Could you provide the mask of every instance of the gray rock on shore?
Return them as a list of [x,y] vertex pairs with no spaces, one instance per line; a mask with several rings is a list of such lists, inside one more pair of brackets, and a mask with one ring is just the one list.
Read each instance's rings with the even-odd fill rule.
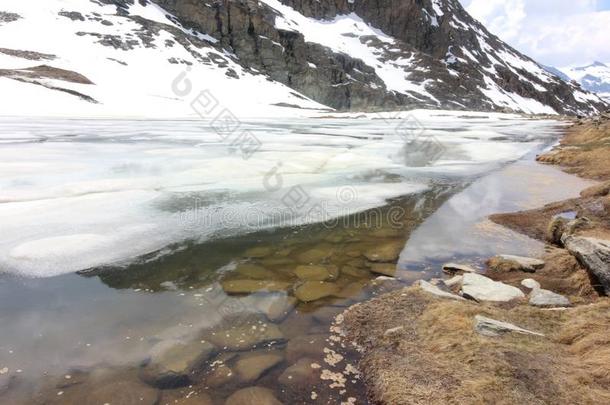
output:
[[540,336],[544,336],[543,334],[518,327],[518,326],[505,322],[499,321],[479,315],[478,314],[475,318],[474,328],[476,332],[482,335],[490,337],[497,337],[510,332]]
[[493,257],[489,262],[489,267],[495,270],[507,272],[514,271],[533,272],[544,267],[546,263],[542,260],[526,257],[511,255],[506,255],[504,254]]
[[505,302],[526,297],[520,289],[503,283],[494,281],[484,276],[477,274],[468,273],[463,276],[462,289],[462,294],[465,296],[470,297],[478,301]]
[[456,300],[465,300],[464,298],[450,292],[443,290],[437,286],[421,279],[418,283],[419,286],[423,291],[441,298],[444,298]]
[[610,241],[606,240],[587,237],[569,236],[563,236],[562,241],[567,250],[593,275],[598,279],[606,294],[610,294]]

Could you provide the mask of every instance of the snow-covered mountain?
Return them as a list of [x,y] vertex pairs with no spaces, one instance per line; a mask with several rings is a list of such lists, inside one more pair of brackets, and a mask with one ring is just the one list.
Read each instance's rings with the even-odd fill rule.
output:
[[582,88],[594,93],[596,93],[610,102],[610,64],[605,64],[601,62],[593,62],[592,64],[580,67],[567,67],[560,70],[572,80],[574,80],[581,84]]
[[416,108],[512,111],[534,113],[592,114],[608,108],[598,97],[562,80],[495,37],[468,15],[457,0],[65,0],[3,0],[0,6],[0,114],[183,117],[227,108],[235,114],[272,116],[326,110],[382,110]]

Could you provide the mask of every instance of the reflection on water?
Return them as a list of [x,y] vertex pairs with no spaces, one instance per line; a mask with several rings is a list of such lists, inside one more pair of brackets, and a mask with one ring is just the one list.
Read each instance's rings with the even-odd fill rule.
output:
[[[3,302],[14,303],[13,311],[3,311],[3,323],[14,326],[3,336],[1,365],[8,368],[4,398],[13,403],[35,399],[40,402],[83,403],[84,398],[102,403],[153,403],[160,398],[163,404],[188,396],[198,403],[220,403],[243,388],[255,386],[260,390],[240,392],[263,400],[270,394],[284,403],[312,402],[312,396],[329,403],[340,403],[352,397],[363,403],[365,394],[354,368],[358,357],[348,349],[335,344],[331,323],[347,306],[370,297],[391,286],[375,280],[378,276],[395,276],[396,260],[412,230],[434,211],[457,189],[455,184],[436,185],[425,193],[395,200],[385,207],[344,218],[336,222],[288,228],[199,244],[187,244],[175,247],[173,253],[147,257],[125,268],[104,268],[79,274],[41,280],[5,280],[0,286]],[[24,339],[23,332],[33,330],[41,331],[39,337]],[[432,275],[414,271],[409,281]],[[404,214],[399,217],[388,215],[397,208]],[[121,383],[125,390],[107,388]]]

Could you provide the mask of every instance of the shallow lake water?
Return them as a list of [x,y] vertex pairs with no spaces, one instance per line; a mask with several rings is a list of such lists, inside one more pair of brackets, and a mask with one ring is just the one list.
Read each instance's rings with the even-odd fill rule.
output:
[[[413,140],[398,129],[402,120],[368,119],[326,119],[244,123],[263,145],[245,160],[236,146],[219,140],[208,122],[170,122],[44,121],[34,124],[5,120],[1,138],[0,253],[0,403],[204,403],[269,403],[271,394],[283,403],[367,403],[357,369],[357,352],[338,341],[337,316],[348,306],[419,279],[440,276],[438,264],[445,259],[468,259],[476,262],[500,248],[518,254],[537,245],[484,222],[489,213],[534,207],[542,203],[574,195],[586,183],[532,162],[532,154],[553,142],[562,128],[556,123],[481,115],[477,117],[428,113],[416,118],[425,129]],[[441,146],[442,153],[429,159],[417,144],[427,139]],[[288,193],[301,186],[306,198],[294,207],[296,196]],[[552,184],[559,179],[565,185],[559,192]]]

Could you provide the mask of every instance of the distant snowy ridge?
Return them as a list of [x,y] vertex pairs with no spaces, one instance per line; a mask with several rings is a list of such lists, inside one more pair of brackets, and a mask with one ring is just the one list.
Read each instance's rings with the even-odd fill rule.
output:
[[571,79],[579,83],[582,87],[584,89],[597,94],[603,98],[610,102],[610,63],[606,64],[601,62],[594,62],[588,65],[580,67],[567,67],[560,69],[564,74]]
[[208,101],[241,116],[309,115],[328,110],[350,111],[401,110],[417,108],[520,112],[538,114],[594,114],[608,107],[596,96],[560,79],[498,39],[468,15],[457,0],[239,0],[177,0],[4,0],[0,8],[0,90],[4,96],[0,110],[2,115],[168,117],[198,117],[191,104],[200,91],[209,90]]

